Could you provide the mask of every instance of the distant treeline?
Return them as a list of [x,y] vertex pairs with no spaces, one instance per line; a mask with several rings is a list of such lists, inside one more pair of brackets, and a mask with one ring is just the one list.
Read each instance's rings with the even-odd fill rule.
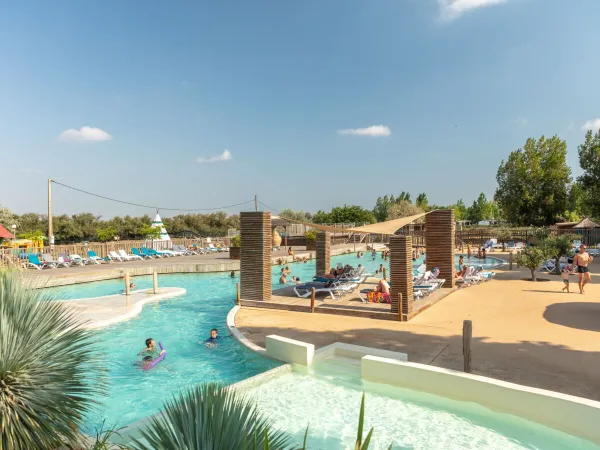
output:
[[[130,216],[114,217],[105,221],[100,216],[89,213],[81,213],[73,215],[53,215],[53,227],[56,244],[65,244],[86,241],[108,241],[117,238],[121,240],[128,240],[143,239],[152,233],[151,224],[153,219],[148,215],[134,217]],[[165,227],[170,235],[176,237],[213,237],[226,236],[228,228],[239,228],[239,215],[228,215],[224,211],[207,214],[184,214],[171,217],[162,217]],[[19,238],[33,238],[37,236],[46,236],[48,231],[48,219],[47,215],[28,213],[20,215],[13,214],[5,208],[0,208],[0,221],[7,229],[13,224],[17,225],[16,233]]]

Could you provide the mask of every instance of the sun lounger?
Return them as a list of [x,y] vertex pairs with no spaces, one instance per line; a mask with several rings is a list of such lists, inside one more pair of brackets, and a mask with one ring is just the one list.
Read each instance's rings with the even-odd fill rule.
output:
[[318,293],[324,292],[329,294],[334,299],[346,293],[350,292],[356,288],[359,284],[349,283],[343,283],[343,284],[334,282],[328,283],[323,283],[314,282],[310,283],[307,283],[294,286],[294,291],[299,298],[306,298],[310,296],[313,288],[315,288],[315,292]]
[[138,259],[140,260],[144,259],[140,256],[133,254],[127,254],[123,249],[119,249],[121,250],[118,250],[118,254],[124,261],[127,260],[134,260]]
[[133,255],[138,257],[141,259],[154,259],[154,257],[148,254],[143,253],[137,248],[132,248],[132,251]]
[[95,264],[108,263],[110,262],[110,260],[107,256],[107,258],[102,258],[97,255],[95,251],[90,250],[87,252],[89,261],[90,261]]
[[542,265],[539,269],[540,272],[551,272],[555,270],[556,266],[555,260],[551,259],[542,264]]
[[74,260],[65,253],[59,253],[58,256],[58,261],[60,261],[65,262],[69,264],[69,266],[80,265],[82,266],[86,264],[81,260]]
[[143,256],[144,256],[151,259],[159,258],[162,256],[158,255],[154,255],[145,247],[143,247],[139,250],[141,250]]
[[72,264],[76,264],[81,265],[89,264],[90,262],[88,259],[84,258],[77,254],[73,254],[69,255],[69,257],[72,262]]
[[144,249],[151,255],[157,258],[169,257],[172,256],[162,251],[160,251],[160,252],[153,249],[145,248],[146,247],[142,248],[142,251],[144,251]]
[[220,250],[211,243],[209,243],[207,249],[205,249],[209,252],[219,252]]
[[27,261],[24,262],[24,267],[29,268],[38,269],[36,270],[41,270],[45,268],[57,268],[54,266],[50,265],[45,262],[40,261],[37,255],[33,254],[29,254],[31,255],[27,255]]
[[114,251],[109,251],[108,257],[112,260],[116,260],[121,262],[124,261],[123,258]]
[[52,255],[48,253],[42,255],[42,258],[44,262],[49,265],[56,267],[69,267],[69,264],[63,261],[58,261],[53,259]]

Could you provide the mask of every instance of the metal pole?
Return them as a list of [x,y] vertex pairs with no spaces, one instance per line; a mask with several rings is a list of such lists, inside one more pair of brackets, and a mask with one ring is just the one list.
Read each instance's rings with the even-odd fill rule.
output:
[[257,195],[255,195],[254,199],[255,207],[255,211],[258,212],[258,204]]
[[52,249],[54,245],[53,224],[52,211],[52,194],[51,185],[52,181],[49,177],[48,182],[48,243]]
[[311,293],[310,312],[313,313],[314,313],[315,309],[315,305],[316,291],[314,287],[312,287],[311,289]]

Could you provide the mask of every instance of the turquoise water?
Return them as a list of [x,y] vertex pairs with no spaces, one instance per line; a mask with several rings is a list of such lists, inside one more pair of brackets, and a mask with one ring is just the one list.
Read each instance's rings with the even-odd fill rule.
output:
[[515,416],[493,412],[477,404],[460,402],[417,391],[372,383],[365,383],[361,381],[359,360],[337,357],[323,361],[316,361],[312,368],[295,367],[293,371],[242,388],[248,395],[256,400],[262,412],[268,416],[272,425],[291,434],[297,443],[301,443],[307,426],[309,426],[308,447],[318,449],[354,449],[361,398],[365,391],[365,436],[370,428],[374,428],[370,449],[387,449],[391,443],[394,449],[437,450],[464,449],[491,449],[506,450],[529,449],[557,450],[562,449],[599,450],[598,446],[590,442]]
[[[157,412],[165,400],[182,389],[205,381],[218,381],[233,383],[276,367],[279,363],[257,355],[238,343],[232,338],[224,338],[216,349],[207,347],[202,342],[208,337],[210,329],[214,327],[219,328],[221,336],[227,335],[226,317],[235,300],[235,284],[239,279],[239,272],[233,280],[228,273],[206,274],[176,274],[159,276],[159,286],[180,287],[187,289],[186,295],[152,305],[146,305],[136,318],[103,329],[97,332],[98,341],[103,353],[109,387],[108,396],[100,400],[100,406],[88,419],[85,431],[91,432],[104,421],[109,425],[125,426]],[[110,280],[49,289],[59,300],[103,296],[122,292],[124,280]],[[137,353],[143,348],[144,340],[149,337],[162,341],[167,351],[167,358],[153,369],[146,372],[140,370],[134,365]],[[367,272],[374,273],[382,262],[389,270],[388,261],[383,261],[379,254],[375,261],[369,255],[363,258],[357,258],[355,253],[332,258],[332,266],[338,263],[355,265],[364,264]],[[300,277],[304,281],[311,280],[315,272],[315,260],[307,263],[290,264],[292,275]],[[134,278],[136,289],[150,288],[152,283],[151,277],[143,276]],[[273,266],[273,287],[277,290],[280,267]],[[497,260],[487,259],[486,264],[496,264]],[[477,265],[485,263],[471,259],[471,264]]]
[[[124,288],[123,279],[115,279],[101,282],[94,282],[49,289],[59,299],[65,300],[110,295],[122,292]],[[357,259],[356,254],[339,255],[331,258],[331,264],[334,268],[338,263],[351,265],[355,267],[360,264],[366,267],[365,272],[373,274],[383,265],[389,273],[389,261],[383,260],[379,253],[374,261],[370,255],[365,253],[365,257]],[[287,281],[291,281],[291,276],[298,276],[303,282],[311,281],[315,273],[315,259],[306,263],[299,263],[289,264],[291,271]],[[476,266],[480,265],[487,269],[491,269],[503,262],[498,259],[489,257],[484,260],[475,258],[465,259],[466,264]],[[219,280],[224,278],[228,279],[228,274],[187,274],[182,280],[195,277],[199,280],[212,279]],[[135,289],[146,289],[152,287],[152,278],[148,276],[142,276],[134,278]],[[282,266],[273,266],[273,289],[280,289],[279,280]],[[188,288],[183,284],[168,284],[166,275],[159,275],[159,286],[179,287]],[[228,294],[233,298],[235,294],[235,282],[233,282],[222,292]],[[412,264],[415,268],[422,263],[422,257]],[[239,272],[236,272],[236,278],[239,282]],[[458,255],[455,262],[458,263]]]
[[[96,335],[102,352],[108,380],[108,395],[100,399],[101,404],[88,418],[84,431],[91,433],[105,421],[107,426],[125,426],[159,411],[164,401],[184,388],[206,381],[220,381],[228,384],[239,381],[275,367],[281,363],[260,356],[240,344],[233,338],[227,337],[226,316],[233,306],[235,297],[235,280],[230,279],[227,274],[195,275],[179,274],[160,276],[159,281],[162,286],[184,287],[187,291],[185,296],[146,306],[136,318],[99,330]],[[143,348],[145,339],[150,337],[162,342],[167,350],[167,357],[150,371],[142,371],[135,364],[137,353]],[[84,295],[113,293],[121,284],[108,281],[85,286],[73,286],[60,291]],[[222,337],[217,347],[206,347],[204,341],[213,327],[218,328]],[[140,286],[148,285],[152,282],[147,276],[135,281]]]

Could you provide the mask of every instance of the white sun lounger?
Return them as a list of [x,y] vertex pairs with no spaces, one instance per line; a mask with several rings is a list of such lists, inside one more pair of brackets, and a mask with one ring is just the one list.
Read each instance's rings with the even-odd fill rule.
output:
[[108,255],[111,260],[116,260],[122,262],[123,260],[123,258],[114,251],[109,251],[109,253]]
[[138,259],[139,260],[143,260],[143,258],[137,255],[133,254],[127,254],[123,249],[119,249],[118,252],[119,256],[124,260],[134,260]]
[[352,291],[359,285],[355,283],[338,283],[334,282],[329,285],[326,283],[317,283],[313,282],[294,286],[294,291],[299,298],[306,298],[310,296],[314,286],[315,290],[315,293],[319,293],[324,292],[329,294],[334,299],[342,295]]

